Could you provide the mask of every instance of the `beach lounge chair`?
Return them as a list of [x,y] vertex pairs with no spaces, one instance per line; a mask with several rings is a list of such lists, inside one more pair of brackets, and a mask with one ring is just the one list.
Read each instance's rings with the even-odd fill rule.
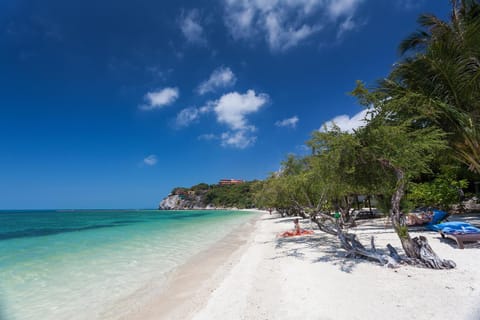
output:
[[480,241],[480,229],[477,228],[468,223],[462,222],[448,222],[435,225],[435,229],[439,232],[442,238],[447,238],[452,239],[456,241],[459,249],[464,249],[464,242],[471,242]]
[[438,229],[436,227],[441,221],[446,219],[448,217],[448,213],[444,211],[434,209],[436,210],[432,210],[433,214],[430,222],[428,222],[425,226],[426,229],[432,231],[438,231]]

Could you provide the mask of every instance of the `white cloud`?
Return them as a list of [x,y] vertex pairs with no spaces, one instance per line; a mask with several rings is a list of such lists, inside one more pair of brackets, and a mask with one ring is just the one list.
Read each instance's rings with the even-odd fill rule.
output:
[[220,123],[226,124],[230,129],[228,132],[224,132],[220,137],[222,146],[243,149],[254,144],[257,138],[253,134],[256,130],[255,126],[248,124],[247,115],[257,112],[268,103],[269,99],[268,95],[260,93],[261,94],[256,94],[254,90],[249,90],[244,94],[233,92],[223,95],[219,100],[209,103],[215,113],[218,121]]
[[342,16],[352,16],[352,15],[355,11],[357,7],[363,0],[330,0],[328,6],[328,11],[330,15],[331,18],[335,19]]
[[178,88],[169,87],[156,91],[147,93],[144,98],[146,100],[146,104],[140,105],[139,108],[143,110],[148,110],[159,109],[163,107],[171,104],[177,100],[179,96],[179,92]]
[[337,38],[341,38],[343,34],[349,31],[353,30],[357,27],[358,27],[357,23],[355,22],[351,16],[349,17],[348,17],[341,23],[337,32]]
[[248,124],[246,117],[249,114],[257,112],[261,108],[266,105],[269,100],[268,95],[260,93],[261,94],[256,94],[254,90],[249,90],[244,94],[236,92],[232,92],[224,95],[218,100],[212,103],[214,111],[217,117],[218,122],[226,124],[233,130],[242,130],[252,128]]
[[187,126],[197,119],[198,119],[199,115],[199,112],[197,108],[190,107],[192,108],[187,108],[180,111],[177,116],[176,118],[176,122],[178,126],[182,127]]
[[245,93],[232,92],[222,95],[218,100],[210,101],[204,106],[196,109],[187,109],[181,117],[186,119],[185,123],[190,123],[189,120],[193,121],[199,117],[203,113],[213,112],[216,116],[217,122],[225,125],[230,129],[219,136],[212,134],[205,134],[198,137],[201,140],[214,140],[219,139],[222,146],[243,149],[254,144],[256,140],[255,132],[257,128],[248,122],[247,116],[258,111],[268,103],[269,99],[268,95],[261,93],[257,94],[254,90],[249,90]]
[[211,111],[213,111],[213,107],[212,102],[208,102],[207,105],[202,107],[198,109],[200,113],[207,113]]
[[208,141],[219,140],[222,147],[227,147],[240,149],[244,149],[254,144],[257,138],[251,134],[248,130],[240,130],[238,131],[230,131],[224,132],[218,136],[214,134],[203,134],[198,136],[198,140]]
[[158,160],[156,155],[150,155],[145,158],[144,157],[143,163],[149,166],[154,166],[158,161]]
[[265,26],[267,30],[266,38],[269,45],[273,50],[277,50],[282,51],[294,46],[298,45],[301,41],[307,38],[315,32],[321,28],[318,26],[313,26],[306,25],[298,26],[298,28],[285,28],[282,26],[283,22],[281,17],[278,14],[270,13],[266,18],[265,22]]
[[209,92],[212,92],[219,88],[225,88],[231,86],[235,84],[237,80],[235,74],[228,68],[220,67],[213,71],[208,80],[206,80],[199,85],[197,89],[198,93],[202,95]]
[[185,127],[189,125],[200,117],[202,114],[210,112],[213,110],[209,105],[199,108],[192,107],[186,108],[182,110],[177,114],[176,121],[177,126],[181,127]]
[[244,149],[254,144],[256,140],[256,136],[250,134],[249,130],[240,130],[236,131],[231,131],[222,133],[221,138],[221,145],[225,147],[232,147],[240,149]]
[[207,41],[204,32],[204,30],[200,23],[201,18],[198,10],[194,9],[186,14],[182,12],[180,19],[180,28],[187,41],[190,43],[200,45],[206,45]]
[[341,131],[352,132],[356,129],[365,125],[366,123],[365,118],[370,110],[365,109],[351,117],[347,115],[341,115],[336,117],[329,121],[325,122],[319,130],[322,131],[327,131],[332,129],[334,125],[338,126]]
[[[243,149],[254,144],[256,140],[255,132],[257,128],[249,123],[247,116],[258,111],[268,103],[269,99],[268,95],[261,93],[257,94],[254,90],[249,90],[245,93],[231,92],[223,95],[217,100],[207,102],[206,105],[199,108],[193,107],[183,109],[177,114],[176,123],[179,127],[187,126],[201,117],[201,115],[208,113],[214,113],[218,123],[228,126],[228,131],[224,132],[220,135],[209,134],[205,134],[198,136],[198,140],[219,140],[222,146]],[[295,119],[289,121],[297,122],[299,118]]]
[[[263,38],[267,43],[272,51],[283,51],[300,44],[325,27],[332,26],[336,29],[340,28],[339,23],[340,19],[346,17],[353,17],[359,5],[363,0],[223,0],[225,13],[224,18],[225,23],[232,37],[236,40],[249,40]],[[343,25],[343,32],[347,31]]]
[[278,121],[274,124],[279,127],[288,127],[295,128],[299,120],[300,119],[296,116],[292,116],[294,117],[289,118],[279,121]]
[[198,137],[199,140],[203,140],[207,141],[214,140],[218,138],[215,134],[203,134],[199,136]]

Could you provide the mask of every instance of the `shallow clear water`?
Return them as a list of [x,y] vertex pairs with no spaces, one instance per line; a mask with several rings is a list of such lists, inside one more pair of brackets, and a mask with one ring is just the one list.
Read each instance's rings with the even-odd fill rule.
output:
[[0,211],[0,320],[41,319],[100,319],[112,313],[111,309],[121,301],[136,293],[147,291],[149,287],[159,288],[165,280],[168,272],[183,263],[192,256],[226,235],[236,227],[252,218],[252,213],[224,211],[147,211]]

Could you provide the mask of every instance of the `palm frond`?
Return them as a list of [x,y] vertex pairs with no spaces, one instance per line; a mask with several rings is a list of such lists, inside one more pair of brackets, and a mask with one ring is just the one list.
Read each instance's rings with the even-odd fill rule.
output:
[[421,49],[424,49],[428,42],[430,38],[430,34],[424,31],[418,31],[413,33],[401,42],[399,46],[399,51],[400,55],[403,55],[409,51]]

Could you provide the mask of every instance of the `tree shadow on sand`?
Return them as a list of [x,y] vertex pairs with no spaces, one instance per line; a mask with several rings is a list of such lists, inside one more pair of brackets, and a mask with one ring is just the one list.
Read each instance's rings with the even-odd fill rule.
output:
[[[277,252],[277,256],[270,258],[273,260],[291,257],[312,263],[328,263],[339,268],[340,271],[350,273],[354,270],[356,266],[362,263],[368,263],[368,261],[361,259],[353,259],[345,257],[345,251],[341,249],[337,239],[328,235],[316,234],[312,236],[278,238],[275,247]],[[307,255],[306,252],[312,253]]]

